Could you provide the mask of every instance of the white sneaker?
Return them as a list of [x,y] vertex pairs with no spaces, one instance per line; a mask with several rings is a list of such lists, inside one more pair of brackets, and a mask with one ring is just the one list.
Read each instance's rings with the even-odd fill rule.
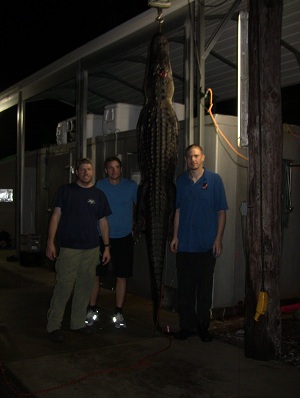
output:
[[122,328],[120,327],[126,328],[126,323],[122,314],[118,313],[116,315],[115,313],[113,317],[113,321],[114,323],[116,328]]
[[99,313],[98,309],[94,310],[89,310],[87,313],[85,323],[88,326],[92,326],[94,322],[99,320]]

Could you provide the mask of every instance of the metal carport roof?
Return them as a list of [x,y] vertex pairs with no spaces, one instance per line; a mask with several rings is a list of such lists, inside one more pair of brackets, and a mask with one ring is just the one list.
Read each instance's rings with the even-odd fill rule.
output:
[[[142,105],[143,101],[143,80],[149,41],[158,28],[156,10],[152,8],[93,40],[11,87],[0,94],[0,112],[18,103],[19,93],[22,92],[22,101],[38,101],[48,99],[54,99],[76,107],[76,76],[79,66],[88,72],[87,112],[101,114],[107,104],[122,102]],[[208,54],[205,61],[205,87],[212,88],[216,100],[220,102],[235,98],[237,94],[237,19],[238,11],[248,11],[248,2],[244,0],[205,0],[205,43]],[[194,30],[198,33],[199,23],[197,12],[198,2],[183,0],[174,0],[171,8],[163,10],[163,31],[170,41],[170,52],[175,88],[174,102],[185,103],[185,66],[188,21],[195,2],[196,12]],[[299,63],[300,41],[299,23],[300,17],[300,0],[285,0],[283,11],[282,46],[281,78],[282,87],[291,86],[300,83]],[[230,18],[225,19],[231,9]]]

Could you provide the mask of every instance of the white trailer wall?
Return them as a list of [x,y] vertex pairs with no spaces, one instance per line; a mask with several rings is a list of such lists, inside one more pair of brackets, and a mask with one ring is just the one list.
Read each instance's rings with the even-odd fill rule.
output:
[[[225,188],[228,206],[226,226],[223,241],[223,253],[217,260],[214,279],[213,307],[229,307],[237,305],[238,302],[244,300],[245,260],[243,250],[242,233],[241,224],[242,220],[240,211],[241,203],[247,200],[247,186],[248,162],[237,155],[228,145],[218,132],[210,116],[206,116],[205,123],[205,134],[203,138],[202,144],[206,157],[204,165],[207,169],[217,172],[222,178]],[[238,152],[247,157],[247,150],[242,150],[237,148],[237,118],[232,116],[226,116],[218,114],[214,116],[220,130]]]

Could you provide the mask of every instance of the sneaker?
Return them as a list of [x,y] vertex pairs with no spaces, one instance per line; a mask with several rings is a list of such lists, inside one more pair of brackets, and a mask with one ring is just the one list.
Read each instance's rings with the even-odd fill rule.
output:
[[89,310],[87,313],[85,323],[88,326],[92,326],[94,322],[99,320],[99,313],[98,309],[94,309],[96,310]]
[[115,313],[113,317],[113,321],[114,323],[116,328],[122,328],[120,327],[126,328],[126,323],[122,314],[118,313],[116,315]]

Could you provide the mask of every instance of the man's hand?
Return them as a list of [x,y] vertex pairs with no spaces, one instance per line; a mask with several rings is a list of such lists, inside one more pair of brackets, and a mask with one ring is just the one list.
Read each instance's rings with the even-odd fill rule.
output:
[[178,238],[173,238],[170,244],[170,251],[174,253],[177,253],[178,245]]
[[216,239],[213,245],[213,255],[214,253],[215,257],[219,257],[221,255],[223,248],[222,244],[222,240],[220,239]]
[[46,249],[46,255],[51,261],[55,261],[56,259],[56,248],[54,244],[55,243],[48,243]]
[[109,264],[109,262],[111,258],[110,251],[109,247],[105,247],[102,257],[102,265],[106,265],[108,262]]

